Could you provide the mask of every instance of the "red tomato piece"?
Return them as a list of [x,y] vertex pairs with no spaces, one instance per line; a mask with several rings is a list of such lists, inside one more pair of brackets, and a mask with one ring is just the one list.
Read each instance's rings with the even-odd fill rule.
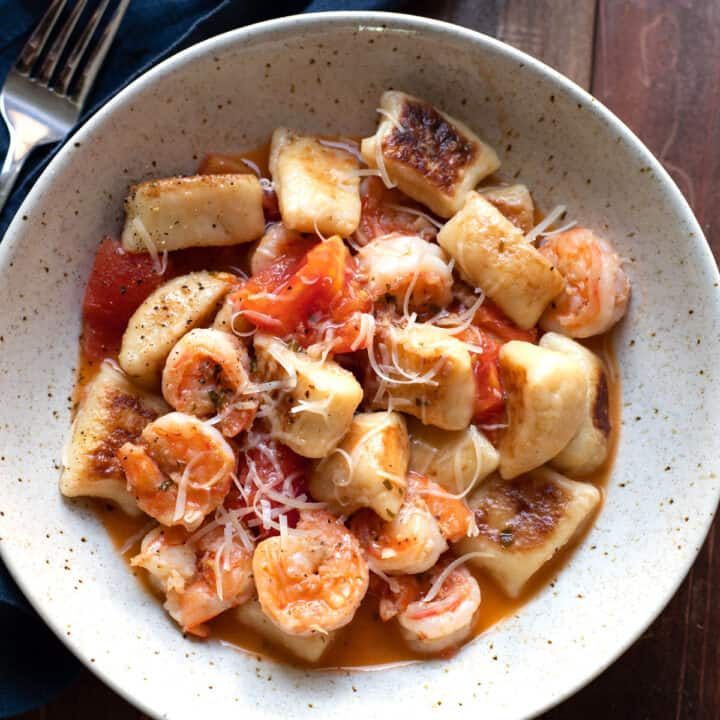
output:
[[528,330],[521,329],[506,315],[495,305],[486,299],[476,312],[473,321],[473,325],[488,331],[504,341],[519,340],[533,343],[537,342],[538,336],[537,328],[532,328]]
[[83,305],[83,330],[82,347],[90,359],[100,359],[117,351],[123,333],[132,314],[149,295],[172,275],[171,262],[163,275],[156,274],[152,260],[147,253],[135,254],[125,252],[119,242],[110,238],[105,238],[98,248],[91,273],[86,287]]
[[262,191],[263,189],[262,203],[264,215],[266,222],[276,222],[281,220],[281,216],[279,208],[279,201],[275,190],[270,187],[263,186]]
[[301,345],[306,346],[322,339],[329,322],[332,326],[336,352],[347,352],[357,337],[360,322],[350,317],[355,313],[368,311],[371,305],[369,297],[356,282],[354,276],[354,262],[342,240],[336,237],[313,246],[291,271],[292,263],[284,256],[256,276],[252,277],[233,297],[234,303],[248,321],[268,332],[284,337],[292,335]]
[[[252,448],[240,454],[237,475],[239,488],[233,485],[224,505],[230,509],[236,509],[257,506],[256,511],[248,516],[248,521],[262,539],[279,533],[277,529],[263,527],[262,506],[266,501],[272,511],[288,506],[282,502],[282,497],[296,498],[304,493],[307,497],[309,492],[306,478],[309,462],[286,446],[269,439],[263,439]],[[290,508],[286,513],[289,527],[295,527],[298,519],[298,511]]]
[[499,370],[499,354],[503,341],[478,328],[471,326],[457,337],[476,346],[483,348],[483,353],[471,353],[473,373],[475,381],[475,404],[473,422],[482,425],[495,425],[504,422],[505,408],[504,390]]
[[435,235],[436,230],[430,222],[414,213],[404,211],[396,206],[406,207],[413,209],[422,210],[419,206],[399,190],[386,188],[381,179],[376,177],[368,177],[361,185],[361,217],[358,230],[358,239],[362,242],[368,242],[377,237],[395,232],[420,236],[429,239]]
[[80,341],[83,354],[89,361],[100,361],[106,358],[117,356],[120,348],[123,331],[116,328],[99,325],[84,321],[82,328],[82,332]]
[[[243,284],[230,298],[236,311],[243,311],[244,317],[258,327],[269,332],[280,335],[288,334],[284,310],[290,303],[293,293],[291,281],[297,271],[304,263],[308,251],[312,246],[312,242],[294,244],[289,250]],[[301,289],[300,283],[296,283],[296,292]],[[281,299],[281,293],[289,288],[289,289]]]

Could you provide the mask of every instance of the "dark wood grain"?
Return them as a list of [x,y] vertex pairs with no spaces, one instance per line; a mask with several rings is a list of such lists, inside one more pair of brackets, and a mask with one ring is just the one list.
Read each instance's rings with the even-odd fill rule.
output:
[[[694,208],[717,257],[720,253],[720,203],[714,197],[713,188],[720,188],[720,0],[484,0],[417,0],[405,3],[403,10],[454,22],[497,37],[541,59],[589,89],[623,119],[664,163]],[[664,613],[626,654],[587,688],[545,716],[545,720],[607,719],[626,720],[701,720],[720,717],[720,606],[715,598],[720,576],[720,537],[716,523],[694,568]],[[94,720],[102,717],[133,720],[145,718],[87,672],[78,684],[44,709],[23,716],[23,720]]]
[[[720,253],[720,205],[714,195],[720,184],[720,4],[715,0],[635,0],[631,2],[599,0],[598,7],[592,92],[633,129],[663,163],[693,207],[718,260]],[[619,661],[586,689],[547,716],[548,720],[563,720],[580,717],[704,719],[720,718],[720,606],[716,594],[720,573],[720,541],[716,522],[694,567],[667,609],[645,634]]]
[[592,75],[594,26],[596,6],[595,0],[507,0],[501,3],[497,33],[498,38],[540,59],[573,80],[584,88],[589,89]]
[[717,256],[720,252],[720,205],[714,197],[720,182],[720,3],[716,0],[635,0],[631,2],[599,1],[593,93],[625,121],[644,141],[670,172],[695,211]]

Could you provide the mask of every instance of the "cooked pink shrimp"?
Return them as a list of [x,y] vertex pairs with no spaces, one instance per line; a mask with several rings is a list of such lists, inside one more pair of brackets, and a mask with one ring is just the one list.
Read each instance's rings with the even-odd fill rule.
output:
[[291,635],[308,636],[318,632],[326,633],[346,625],[351,621],[367,590],[369,578],[368,569],[358,542],[339,520],[324,510],[301,510],[297,527],[284,537],[275,536],[262,541],[257,547],[253,559],[253,568],[259,601],[264,612],[280,629]]
[[162,392],[167,402],[178,411],[202,418],[219,417],[218,427],[225,436],[232,437],[251,425],[257,408],[257,398],[242,394],[250,385],[248,374],[249,360],[246,348],[238,338],[222,330],[198,328],[190,331],[177,342],[168,356],[162,375]]
[[442,534],[449,542],[456,542],[465,537],[476,535],[477,531],[474,515],[464,500],[450,493],[441,486],[418,473],[410,472],[408,476],[408,484],[411,492],[421,496],[431,513],[438,523]]
[[397,618],[403,636],[410,647],[420,653],[435,653],[455,647],[464,641],[470,633],[481,601],[480,589],[476,580],[464,566],[453,566],[449,557],[443,559],[430,571],[418,577],[405,577],[395,578],[397,585],[392,591],[387,585],[380,601],[380,616],[385,622],[393,617]]
[[252,596],[254,588],[252,576],[252,546],[247,531],[242,538],[227,532],[225,526],[219,525],[206,532],[204,528],[196,533],[197,541],[182,528],[155,528],[143,540],[140,553],[130,561],[133,566],[142,567],[150,573],[150,577],[166,595],[165,608],[173,619],[187,632],[203,637],[208,636],[208,629],[202,624],[221,613],[246,601]]
[[126,476],[128,489],[135,497],[139,508],[164,525],[181,525],[191,531],[199,527],[205,516],[217,508],[228,493],[235,464],[233,449],[216,429],[190,415],[174,412],[163,416],[147,425],[141,434],[139,444],[125,443],[116,453]]
[[424,572],[433,566],[448,546],[439,521],[433,514],[423,494],[424,484],[417,480],[418,476],[414,473],[409,473],[407,480],[407,488],[405,498],[396,516],[388,523],[371,510],[363,509],[356,513],[351,520],[350,528],[367,554],[371,568],[390,574],[412,574]]
[[553,264],[566,280],[565,289],[554,299],[541,318],[540,325],[545,331],[555,331],[571,337],[583,338],[606,332],[625,315],[630,295],[630,283],[622,267],[622,261],[609,243],[585,228],[575,228],[549,238],[539,247],[539,251]]
[[392,296],[396,305],[401,309],[418,309],[425,307],[443,308],[452,301],[453,274],[444,251],[436,244],[427,241],[420,237],[395,233],[374,239],[359,251],[357,256],[359,269],[367,278],[367,287],[374,300],[386,296]]
[[265,233],[258,242],[252,254],[251,263],[251,274],[256,275],[295,246],[308,242],[298,233],[287,229],[280,221],[267,226]]

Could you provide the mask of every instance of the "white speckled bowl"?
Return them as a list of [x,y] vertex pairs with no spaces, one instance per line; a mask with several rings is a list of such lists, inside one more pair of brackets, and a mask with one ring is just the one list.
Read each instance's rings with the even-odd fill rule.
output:
[[[227,33],[180,53],[140,78],[92,118],[54,159],[21,208],[0,249],[0,420],[2,491],[0,506],[1,555],[33,604],[60,637],[102,679],[151,715],[176,719],[232,715],[245,718],[382,717],[391,704],[412,718],[528,717],[570,695],[614,660],[655,618],[683,579],[702,543],[719,499],[720,389],[716,374],[720,352],[718,272],[698,225],[674,183],[634,135],[593,98],[546,66],[499,42],[454,26],[400,15],[343,13],[289,18]],[[57,491],[59,451],[69,427],[68,397],[72,388],[82,293],[96,244],[104,233],[118,233],[127,183],[140,179],[192,171],[205,150],[234,151],[259,145],[279,123],[322,132],[367,133],[373,126],[380,91],[392,86],[423,95],[465,120],[500,151],[505,170],[524,178],[545,207],[564,202],[572,215],[612,238],[627,262],[633,285],[632,309],[615,338],[623,379],[623,424],[619,451],[603,511],[589,537],[553,586],[449,660],[375,672],[307,672],[256,660],[213,642],[184,640],[158,604],[134,582],[95,516],[80,502],[66,502]]]

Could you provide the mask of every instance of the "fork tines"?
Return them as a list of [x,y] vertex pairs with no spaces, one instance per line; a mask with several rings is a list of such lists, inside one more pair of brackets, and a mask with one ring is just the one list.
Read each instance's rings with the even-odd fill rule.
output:
[[[65,55],[74,32],[86,6],[88,0],[77,0],[65,14],[67,0],[52,0],[47,10],[23,48],[15,67],[18,72],[31,78],[40,84],[50,87],[59,94],[70,98],[81,107],[86,97],[116,33],[130,0],[119,0],[115,11],[103,30],[93,48],[88,52],[88,48],[108,8],[109,0],[102,0],[77,35],[64,63],[60,63],[61,58]],[[68,15],[57,33],[53,32],[63,14]],[[76,74],[77,78],[73,92],[69,92]],[[87,54],[81,72],[76,71]],[[54,40],[49,43],[54,33]]]

